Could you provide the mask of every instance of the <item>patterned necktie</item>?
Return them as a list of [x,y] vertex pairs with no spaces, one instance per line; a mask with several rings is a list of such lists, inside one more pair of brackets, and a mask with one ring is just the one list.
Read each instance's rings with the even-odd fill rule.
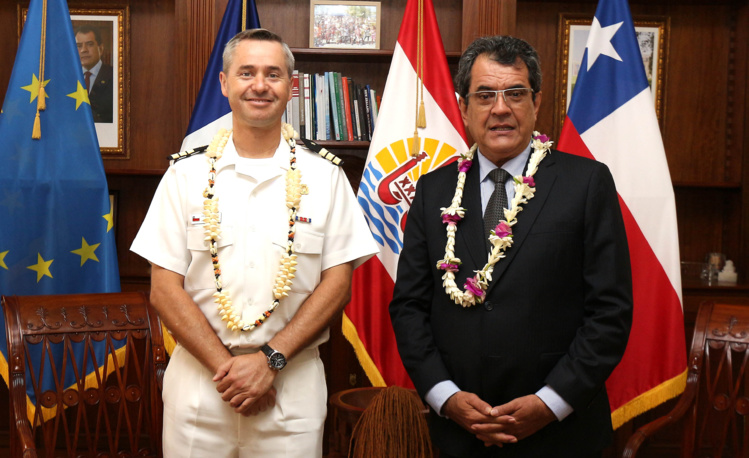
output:
[[90,92],[90,79],[92,74],[90,71],[86,71],[84,74],[85,79],[85,83],[87,91]]
[[495,183],[495,188],[490,198],[484,213],[484,227],[486,243],[490,249],[491,245],[488,240],[492,230],[496,227],[500,220],[504,218],[504,210],[507,206],[507,196],[505,188],[505,183],[510,176],[508,172],[501,168],[497,168],[488,173]]

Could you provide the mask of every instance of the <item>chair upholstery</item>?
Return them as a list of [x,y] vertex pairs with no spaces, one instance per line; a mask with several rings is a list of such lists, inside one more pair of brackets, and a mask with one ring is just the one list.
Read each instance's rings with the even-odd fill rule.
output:
[[683,427],[681,457],[748,457],[749,451],[749,395],[747,391],[749,354],[749,301],[738,300],[744,305],[703,302],[700,306],[695,326],[691,350],[688,360],[688,372],[686,389],[670,413],[651,422],[638,429],[628,441],[623,453],[624,458],[634,457],[645,440],[670,425]]
[[[161,401],[162,380],[167,361],[160,321],[144,293],[108,293],[38,296],[2,296],[2,302],[6,323],[10,401],[11,457],[57,456],[160,456],[163,407]],[[27,408],[27,372],[38,405],[30,422]],[[86,367],[101,369],[87,374]]]

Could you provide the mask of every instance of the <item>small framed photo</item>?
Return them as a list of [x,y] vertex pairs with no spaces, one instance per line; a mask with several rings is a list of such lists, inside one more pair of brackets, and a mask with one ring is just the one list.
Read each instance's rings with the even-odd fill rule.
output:
[[[592,23],[592,17],[575,14],[561,13],[559,28],[559,56],[557,74],[557,91],[555,128],[558,136],[561,131],[561,127],[566,115],[586,46]],[[654,99],[657,118],[662,127],[665,110],[664,91],[666,75],[665,70],[667,60],[669,19],[665,16],[633,18],[636,33],[646,73]]]
[[[73,29],[89,98],[102,157],[106,159],[127,159],[129,155],[126,147],[129,105],[129,7],[101,8],[92,9],[70,8]],[[19,38],[28,13],[28,8],[19,9]]]
[[73,29],[84,75],[90,70],[95,76],[89,84],[89,98],[94,118],[95,126],[103,158],[127,158],[128,152],[125,146],[128,120],[129,88],[129,21],[127,8],[112,8],[82,9],[70,8]]
[[380,49],[380,34],[381,2],[365,1],[343,1],[311,0],[310,19],[310,48],[372,49]]

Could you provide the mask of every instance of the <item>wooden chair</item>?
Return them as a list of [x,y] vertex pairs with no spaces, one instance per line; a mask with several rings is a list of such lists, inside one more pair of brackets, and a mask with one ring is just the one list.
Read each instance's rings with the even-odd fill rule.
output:
[[[161,400],[162,380],[167,361],[159,319],[144,293],[110,293],[36,296],[2,296],[2,303],[5,316],[8,345],[10,408],[10,448],[12,457],[61,456],[160,456],[163,407]],[[37,400],[37,408],[27,410],[27,379]],[[88,368],[100,368],[92,372]]]
[[629,458],[635,456],[643,442],[666,427],[681,422],[683,427],[681,457],[749,457],[749,391],[747,387],[749,374],[749,301],[739,301],[747,305],[717,304],[713,302],[703,302],[700,307],[695,325],[691,351],[688,360],[688,373],[686,389],[671,412],[639,428],[628,441],[622,456]]

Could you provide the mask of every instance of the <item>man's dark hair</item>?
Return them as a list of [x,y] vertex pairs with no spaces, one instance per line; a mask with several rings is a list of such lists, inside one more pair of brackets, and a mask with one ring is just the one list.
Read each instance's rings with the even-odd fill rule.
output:
[[102,45],[101,31],[99,27],[95,27],[88,25],[83,24],[75,28],[75,32],[74,36],[80,33],[82,34],[93,33],[98,46]]
[[519,58],[528,68],[529,82],[534,93],[540,92],[542,79],[539,56],[533,47],[524,40],[509,36],[491,36],[479,38],[469,45],[460,58],[458,71],[455,78],[455,88],[464,100],[470,89],[472,68],[475,61],[480,55],[485,55],[492,60],[504,65],[515,65]]

